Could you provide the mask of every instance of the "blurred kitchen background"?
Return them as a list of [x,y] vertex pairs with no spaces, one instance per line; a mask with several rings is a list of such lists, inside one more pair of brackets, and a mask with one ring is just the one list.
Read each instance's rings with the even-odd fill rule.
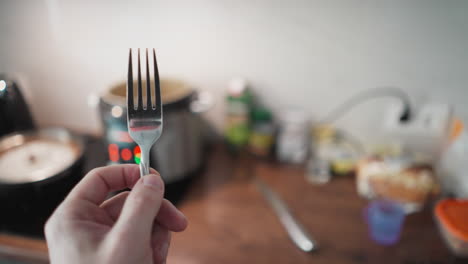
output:
[[[157,47],[161,76],[181,78],[199,89],[211,91],[218,99],[215,109],[209,113],[209,118],[218,128],[222,126],[224,104],[222,99],[230,79],[234,77],[246,78],[266,104],[275,111],[286,106],[295,106],[305,109],[312,120],[319,119],[338,104],[357,92],[379,86],[395,86],[405,90],[416,105],[432,101],[452,104],[459,116],[468,117],[468,110],[465,105],[468,94],[467,84],[468,42],[468,3],[463,1],[330,1],[140,1],[19,1],[2,1],[0,12],[0,33],[2,38],[0,71],[14,74],[30,97],[34,116],[40,125],[63,125],[83,132],[100,133],[101,129],[96,111],[89,107],[94,95],[125,78],[128,47]],[[339,124],[365,137],[374,136],[389,100],[384,98],[366,103],[341,119]]]
[[[231,258],[234,264],[251,259],[255,263],[271,263],[282,257],[267,256],[270,252],[286,250],[283,262],[308,263],[313,260],[288,243],[289,249],[276,240],[289,242],[286,234],[259,193],[249,184],[241,186],[226,184],[235,179],[244,179],[254,172],[285,200],[299,219],[325,249],[316,256],[319,263],[373,263],[388,258],[390,263],[462,263],[458,258],[468,256],[468,192],[468,183],[465,164],[468,160],[468,87],[468,1],[373,1],[361,0],[339,1],[152,1],[148,0],[120,1],[1,0],[0,5],[0,72],[17,82],[38,128],[61,127],[88,137],[105,162],[133,162],[136,152],[130,152],[128,160],[117,143],[117,154],[113,156],[113,140],[123,136],[110,134],[103,112],[125,123],[124,108],[102,110],[102,103],[110,88],[121,85],[126,79],[129,48],[156,47],[160,77],[176,81],[202,95],[202,120],[220,140],[210,144],[210,151],[196,152],[192,141],[189,152],[184,140],[179,151],[196,156],[187,170],[202,180],[184,183],[183,192],[190,193],[180,207],[193,220],[195,228],[175,237],[173,259],[178,263],[225,263],[229,252],[220,251],[212,255],[210,248],[217,246],[216,238],[191,249],[198,236],[206,234],[225,240],[224,232],[237,233],[236,223],[249,225],[253,233],[264,226],[247,215],[262,209],[271,216],[271,223],[266,220],[267,233],[271,235],[263,240],[241,232],[230,246],[245,249],[257,257]],[[0,237],[0,245],[34,245],[20,248],[29,260],[45,252],[43,241],[24,241],[14,236]],[[374,233],[372,221],[379,221],[382,211],[388,213],[385,224],[394,225],[393,238],[386,241]],[[173,160],[163,160],[164,153],[155,153],[160,171]],[[157,146],[172,146],[168,135]],[[311,212],[318,208],[323,212],[322,218]],[[174,181],[196,177],[177,176]],[[354,237],[340,244],[340,237]],[[348,226],[338,219],[351,219]],[[94,141],[104,139],[102,147]],[[402,115],[410,110],[408,120]],[[235,223],[223,222],[232,217]],[[361,214],[366,207],[366,220]],[[330,203],[330,211],[322,205]],[[379,247],[395,244],[399,247]],[[240,210],[245,205],[245,215]]]

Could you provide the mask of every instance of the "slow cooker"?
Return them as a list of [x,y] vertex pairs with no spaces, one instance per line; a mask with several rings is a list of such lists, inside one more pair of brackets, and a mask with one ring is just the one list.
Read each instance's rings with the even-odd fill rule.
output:
[[[163,106],[164,128],[161,136],[150,151],[150,166],[159,171],[166,184],[182,182],[193,176],[203,166],[205,147],[211,130],[199,113],[211,108],[212,102],[210,97],[193,89],[183,81],[172,79],[160,79]],[[120,82],[106,90],[100,97],[99,104],[100,115],[104,130],[104,136],[107,146],[109,164],[118,163],[140,163],[140,150],[137,144],[129,136],[127,127],[126,82]],[[147,84],[143,83],[143,87]]]

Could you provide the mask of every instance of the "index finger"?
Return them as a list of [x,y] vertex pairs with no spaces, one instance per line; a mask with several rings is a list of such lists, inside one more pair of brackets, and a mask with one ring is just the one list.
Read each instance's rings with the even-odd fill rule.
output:
[[[93,169],[75,186],[66,199],[67,201],[78,200],[85,200],[97,205],[99,205],[104,202],[110,192],[133,187],[140,177],[139,166],[135,164],[122,164],[120,165],[114,165],[103,167]],[[151,173],[155,173],[158,174],[154,169],[151,169]]]

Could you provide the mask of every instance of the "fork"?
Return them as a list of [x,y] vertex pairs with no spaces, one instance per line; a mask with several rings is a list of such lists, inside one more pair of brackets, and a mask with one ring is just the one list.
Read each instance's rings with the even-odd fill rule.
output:
[[140,49],[138,49],[138,77],[137,88],[138,92],[137,99],[137,106],[134,105],[134,100],[132,60],[132,51],[130,48],[128,69],[127,88],[127,120],[128,130],[131,137],[139,146],[141,151],[140,168],[140,177],[149,174],[149,155],[151,147],[158,139],[161,136],[163,127],[163,117],[159,76],[155,51],[153,48],[154,78],[154,87],[155,105],[152,104],[151,89],[151,83],[148,56],[148,49],[146,49],[146,107],[143,103],[143,100],[140,55]]

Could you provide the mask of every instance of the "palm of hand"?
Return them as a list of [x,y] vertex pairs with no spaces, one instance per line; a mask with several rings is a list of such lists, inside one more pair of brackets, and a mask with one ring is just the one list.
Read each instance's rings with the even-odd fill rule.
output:
[[[132,263],[154,264],[165,263],[170,240],[170,231],[183,231],[187,225],[185,217],[168,201],[162,198],[163,190],[143,184],[138,175],[138,169],[134,167],[132,172],[121,170],[123,174],[127,175],[127,179],[119,182],[108,182],[100,185],[98,180],[91,185],[91,180],[83,180],[72,192],[56,211],[46,225],[46,236],[49,246],[51,263],[111,263],[115,264]],[[108,191],[120,189],[125,187],[134,187],[132,192],[123,192],[105,201]],[[98,178],[105,182],[105,174],[101,171]],[[89,189],[85,193],[78,190]],[[116,178],[114,174],[112,179]]]

